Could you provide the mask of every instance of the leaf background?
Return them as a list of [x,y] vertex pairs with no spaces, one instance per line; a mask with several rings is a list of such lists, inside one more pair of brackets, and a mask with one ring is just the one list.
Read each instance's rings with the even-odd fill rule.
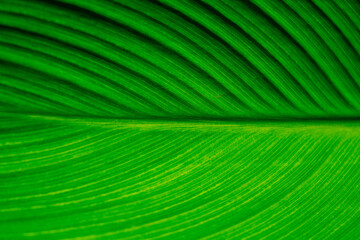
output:
[[360,225],[359,165],[360,61],[360,3],[355,0],[324,0],[182,1],[122,1],[76,0],[50,1],[0,0],[0,239],[179,239],[359,239]]

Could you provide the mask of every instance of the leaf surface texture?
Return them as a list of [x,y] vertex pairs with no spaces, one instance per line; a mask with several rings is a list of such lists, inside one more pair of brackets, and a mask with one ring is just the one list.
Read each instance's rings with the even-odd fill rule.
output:
[[0,239],[318,239],[360,239],[360,3],[355,0],[253,0],[249,1],[217,0],[85,0],[38,1],[34,0],[0,0]]

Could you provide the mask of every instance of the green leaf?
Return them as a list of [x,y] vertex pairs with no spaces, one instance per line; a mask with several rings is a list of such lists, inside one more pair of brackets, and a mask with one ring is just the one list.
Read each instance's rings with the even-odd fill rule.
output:
[[360,3],[355,0],[254,0],[250,1],[214,0],[63,0],[55,1],[33,0],[0,0],[0,239],[302,239],[360,239]]

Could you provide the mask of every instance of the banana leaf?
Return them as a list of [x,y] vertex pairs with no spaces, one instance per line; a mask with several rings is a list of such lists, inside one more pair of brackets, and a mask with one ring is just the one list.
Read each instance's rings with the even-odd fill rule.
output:
[[0,239],[320,239],[360,239],[360,2],[355,0],[55,0],[0,0]]

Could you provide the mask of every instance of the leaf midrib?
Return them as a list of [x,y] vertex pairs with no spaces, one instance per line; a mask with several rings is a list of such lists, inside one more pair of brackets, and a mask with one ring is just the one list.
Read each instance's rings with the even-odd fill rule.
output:
[[147,117],[129,118],[90,116],[36,114],[8,113],[0,113],[0,116],[14,117],[29,121],[42,121],[61,124],[80,125],[92,127],[126,129],[153,130],[176,130],[183,131],[194,130],[199,131],[250,132],[268,132],[275,131],[278,133],[306,132],[315,133],[344,133],[352,135],[360,135],[360,118],[356,117],[340,118],[290,118],[264,119],[226,118],[191,118],[193,117],[179,118]]

